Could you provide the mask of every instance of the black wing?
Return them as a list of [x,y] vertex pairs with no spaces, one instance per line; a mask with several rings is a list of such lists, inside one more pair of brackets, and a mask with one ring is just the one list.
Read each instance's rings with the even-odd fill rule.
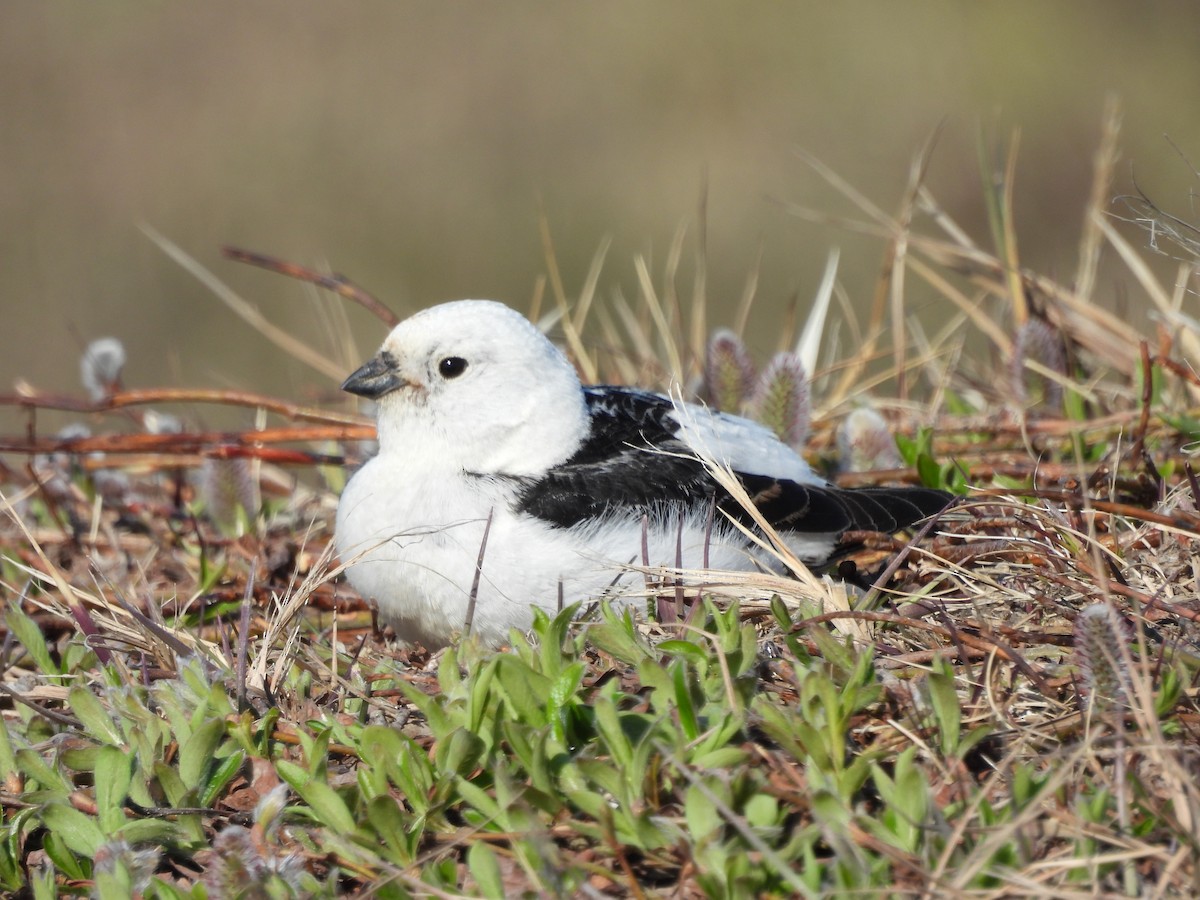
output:
[[591,418],[591,432],[575,454],[537,480],[525,483],[518,499],[518,509],[565,528],[616,510],[628,510],[633,516],[709,502],[717,487],[692,450],[675,436],[678,430],[671,400],[658,394],[626,388],[600,386],[583,389]]
[[[703,507],[712,503],[743,524],[753,527],[753,517],[716,482],[688,445],[679,439],[673,402],[663,395],[621,387],[600,386],[583,389],[593,424],[590,434],[573,456],[537,480],[524,483],[517,500],[518,511],[536,516],[561,527],[570,527],[608,513],[624,510],[633,517]],[[926,488],[869,488],[849,490],[735,472],[763,517],[780,531],[836,535],[848,530],[895,532],[943,509],[951,495]]]

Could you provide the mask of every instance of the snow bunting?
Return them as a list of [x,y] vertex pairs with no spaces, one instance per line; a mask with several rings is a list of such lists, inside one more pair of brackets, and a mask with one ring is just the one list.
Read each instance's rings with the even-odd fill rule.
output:
[[378,353],[345,381],[342,389],[376,402],[379,452],[350,478],[339,504],[335,540],[350,583],[365,598],[374,600],[400,637],[436,649],[465,627],[472,592],[476,595],[471,630],[490,643],[502,643],[512,628],[529,628],[533,605],[553,612],[563,603],[627,595],[644,585],[630,563],[746,571],[765,566],[763,556],[726,516],[753,526],[753,518],[716,482],[700,456],[717,460],[735,473],[766,520],[776,528],[799,558],[812,565],[827,562],[847,529],[894,532],[944,508],[950,495],[925,488],[838,489],[816,476],[800,456],[759,423],[647,391],[611,386],[583,387],[569,360],[524,316],[498,302],[465,300],[430,307],[395,326]]

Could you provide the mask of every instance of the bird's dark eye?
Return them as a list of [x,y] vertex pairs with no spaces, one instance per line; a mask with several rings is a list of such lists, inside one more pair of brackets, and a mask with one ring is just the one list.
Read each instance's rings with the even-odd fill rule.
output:
[[443,378],[450,379],[456,378],[465,372],[468,366],[468,361],[462,358],[454,356],[445,358],[440,361],[438,365],[438,369],[439,373]]

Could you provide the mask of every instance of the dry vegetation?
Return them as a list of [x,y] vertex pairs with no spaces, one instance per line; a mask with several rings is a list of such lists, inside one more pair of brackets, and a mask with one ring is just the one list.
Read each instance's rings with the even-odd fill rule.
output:
[[[1164,286],[1113,224],[1109,203],[1117,128],[1110,120],[1083,226],[1078,271],[1063,281],[1023,271],[1011,219],[1011,157],[994,178],[991,242],[964,234],[921,185],[921,160],[897,214],[883,213],[813,161],[858,207],[851,221],[797,208],[796,213],[879,235],[888,247],[870,319],[816,329],[827,336],[813,382],[813,456],[828,462],[838,457],[834,426],[867,396],[900,434],[901,468],[841,473],[844,484],[916,478],[956,490],[963,499],[913,543],[875,536],[841,570],[858,588],[827,579],[707,576],[704,602],[679,597],[669,571],[649,573],[664,588],[651,625],[602,609],[586,627],[546,616],[499,654],[465,640],[439,657],[389,643],[341,581],[327,550],[343,454],[356,455],[372,430],[361,418],[233,392],[135,391],[93,359],[92,399],[49,397],[28,386],[5,401],[28,410],[28,433],[5,437],[0,562],[6,604],[0,660],[0,890],[30,895],[274,897],[321,895],[822,896],[1195,896],[1200,879],[1196,685],[1200,517],[1188,448],[1200,430],[1199,325],[1182,310],[1195,289],[1195,231],[1145,204],[1130,206],[1183,254],[1176,283]],[[639,297],[597,300],[603,252],[578,295],[568,298],[547,240],[549,274],[533,315],[549,310],[588,380],[695,384],[708,348],[702,252],[686,297],[678,284],[687,243],[681,235],[659,279],[638,260]],[[1122,259],[1157,328],[1144,336],[1089,302],[1101,253]],[[150,411],[174,402],[237,404],[258,412],[258,428],[235,434],[199,433]],[[908,316],[906,295],[918,282],[933,288],[947,312],[932,334]],[[39,411],[75,409],[96,436],[41,434]],[[831,268],[818,308],[840,300]],[[752,279],[735,325],[752,315]]]

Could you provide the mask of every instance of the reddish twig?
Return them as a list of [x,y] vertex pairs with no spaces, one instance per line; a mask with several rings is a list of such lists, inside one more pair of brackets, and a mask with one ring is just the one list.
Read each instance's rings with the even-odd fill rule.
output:
[[377,317],[390,329],[397,324],[401,319],[384,304],[368,292],[356,286],[344,276],[335,273],[327,274],[271,256],[228,246],[221,249],[223,255],[230,259],[256,266],[293,278],[315,284],[362,306]]
[[231,458],[255,455],[244,451],[248,449],[258,450],[263,445],[295,442],[356,441],[375,440],[376,433],[373,425],[331,425],[321,426],[272,428],[239,432],[198,432],[171,434],[111,434],[75,439],[0,437],[0,452],[31,454],[53,453],[86,454],[97,452],[108,454],[195,454],[208,457]]
[[169,403],[203,403],[264,409],[293,420],[333,424],[355,425],[364,421],[360,416],[305,407],[260,394],[222,389],[155,388],[151,389],[120,391],[99,402],[93,402],[77,397],[36,393],[0,394],[0,406],[10,406],[87,413],[100,413],[142,405]]
[[[1046,489],[1019,490],[1020,494],[1059,502],[1074,510],[1089,510],[1173,528],[1200,535],[1200,514],[1178,510],[1173,514],[1158,513],[1135,505],[1089,498],[1076,492]],[[971,500],[987,500],[991,502],[1011,501],[1014,492],[1002,489],[981,489],[970,494]]]

